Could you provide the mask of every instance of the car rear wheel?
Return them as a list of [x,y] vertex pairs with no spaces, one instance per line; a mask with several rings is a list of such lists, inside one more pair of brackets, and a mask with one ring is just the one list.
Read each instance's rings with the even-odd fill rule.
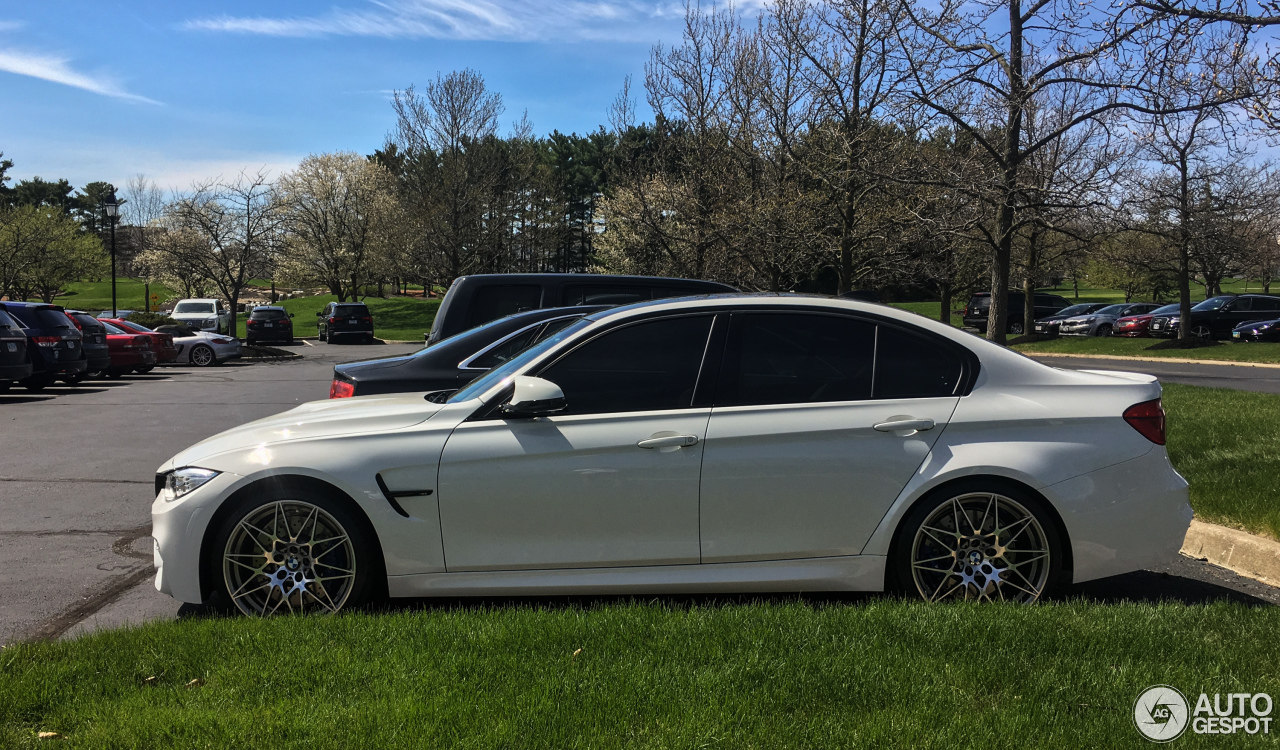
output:
[[190,356],[190,360],[193,365],[200,367],[205,367],[210,366],[216,363],[216,358],[211,347],[202,344],[194,347],[191,352]]
[[1022,335],[1025,329],[1023,322],[1019,321],[1010,322],[1008,326],[1008,333],[1012,335]]
[[1106,323],[1099,325],[1095,333],[1099,337],[1106,337],[1112,335],[1113,329],[1111,325]]
[[954,600],[1033,602],[1064,585],[1063,545],[1056,524],[1044,509],[1039,499],[1014,487],[975,481],[955,484],[921,502],[903,522],[894,544],[893,570],[899,590],[930,602]]
[[75,375],[71,375],[63,378],[64,383],[70,386],[77,386],[86,379],[86,373],[80,373]]
[[258,496],[230,516],[215,538],[213,550],[219,555],[217,565],[223,592],[239,612],[248,615],[269,615],[281,613],[333,612],[367,601],[378,569],[370,555],[375,548],[361,526],[343,506],[324,496],[307,497],[305,493],[283,489]]
[[44,389],[54,383],[54,378],[50,375],[38,375],[27,379],[21,382],[28,390],[37,391]]
[[154,369],[154,366],[143,366],[145,367],[134,368],[134,372],[138,374],[146,374],[150,372]]

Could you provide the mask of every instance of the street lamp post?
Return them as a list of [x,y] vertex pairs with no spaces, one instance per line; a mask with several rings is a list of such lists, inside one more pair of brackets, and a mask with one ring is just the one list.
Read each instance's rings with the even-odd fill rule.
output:
[[112,307],[112,317],[114,320],[117,316],[116,266],[116,254],[115,225],[119,211],[119,204],[113,191],[103,202],[104,211],[110,225],[111,245],[110,249],[111,263]]

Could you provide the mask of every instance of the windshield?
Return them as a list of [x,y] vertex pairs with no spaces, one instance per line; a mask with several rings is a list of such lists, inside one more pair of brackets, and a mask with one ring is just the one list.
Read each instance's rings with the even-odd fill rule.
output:
[[1122,314],[1124,310],[1128,305],[1124,304],[1117,304],[1104,307],[1096,312],[1097,315],[1107,315],[1118,316]]
[[1210,298],[1192,307],[1192,311],[1213,311],[1221,308],[1234,298],[1223,296]]
[[1179,303],[1173,303],[1158,308],[1151,312],[1152,315],[1164,315],[1178,312],[1180,307]]
[[143,333],[152,331],[153,330],[140,324],[129,321],[121,321],[120,327],[125,328],[127,330]]
[[490,389],[531,361],[593,323],[589,319],[582,319],[528,348],[512,359],[482,375],[457,392],[447,402],[456,403],[476,398]]
[[1069,306],[1058,312],[1057,315],[1064,316],[1069,316],[1080,315],[1091,312],[1099,306],[1095,303],[1086,303]]
[[181,314],[209,314],[214,313],[214,307],[213,303],[207,302],[179,302],[174,309],[174,313]]

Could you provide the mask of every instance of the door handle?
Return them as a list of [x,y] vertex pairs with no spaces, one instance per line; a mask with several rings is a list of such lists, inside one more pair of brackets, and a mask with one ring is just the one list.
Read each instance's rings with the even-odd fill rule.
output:
[[638,441],[637,446],[644,449],[689,447],[697,444],[699,440],[697,436],[671,433],[657,433],[651,437]]
[[905,432],[909,434],[919,431],[926,431],[931,429],[936,425],[932,419],[919,419],[907,416],[891,417],[886,421],[873,425],[873,429],[883,432]]

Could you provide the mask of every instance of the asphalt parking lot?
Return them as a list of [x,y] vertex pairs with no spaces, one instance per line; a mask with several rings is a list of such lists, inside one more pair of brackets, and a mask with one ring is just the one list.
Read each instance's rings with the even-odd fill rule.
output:
[[[333,364],[416,351],[420,345],[338,346],[296,343],[291,349],[303,355],[303,360],[242,362],[202,370],[190,367],[163,367],[149,374],[110,381],[89,381],[77,388],[58,387],[35,393],[16,388],[0,396],[0,419],[6,439],[0,453],[0,561],[6,571],[0,593],[0,643],[21,639],[69,637],[98,628],[178,617],[181,605],[153,589],[149,527],[154,469],[176,451],[224,429],[327,396]],[[1192,602],[1230,599],[1258,604],[1280,604],[1280,591],[1199,561],[1182,559],[1167,567],[1087,584],[1073,593],[1105,601],[1121,599],[1176,599]],[[1245,383],[1276,378],[1280,370],[1216,367],[1219,379]],[[1145,370],[1145,362],[1068,360],[1062,366],[1097,369]]]

